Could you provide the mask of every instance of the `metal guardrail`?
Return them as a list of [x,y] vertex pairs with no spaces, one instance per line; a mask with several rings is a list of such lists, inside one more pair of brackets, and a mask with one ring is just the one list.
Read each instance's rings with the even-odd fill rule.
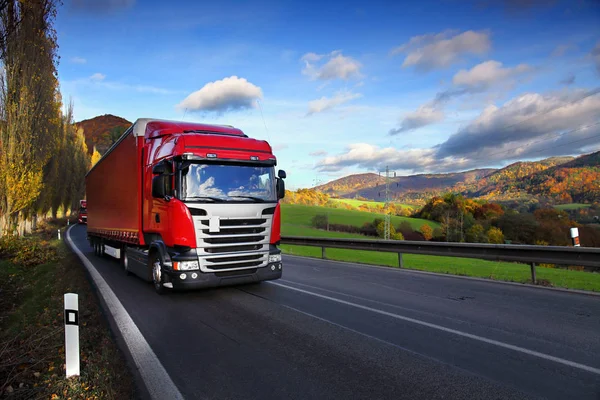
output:
[[326,259],[326,248],[334,248],[358,250],[365,250],[398,253],[399,267],[403,268],[402,253],[482,259],[494,261],[504,261],[530,264],[533,283],[537,283],[535,266],[540,263],[591,267],[600,269],[600,248],[565,247],[560,246],[519,245],[441,242],[356,239],[334,238],[321,238],[290,236],[282,236],[281,244],[321,247],[322,251],[322,258]]

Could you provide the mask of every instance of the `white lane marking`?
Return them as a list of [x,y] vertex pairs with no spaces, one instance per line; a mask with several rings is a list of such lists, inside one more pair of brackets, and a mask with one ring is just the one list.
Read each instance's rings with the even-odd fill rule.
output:
[[268,281],[269,284],[276,285],[306,294],[369,311],[401,320],[424,326],[479,341],[526,354],[572,367],[596,374],[600,376],[600,369],[575,362],[557,357],[524,348],[506,343],[472,334],[445,327],[431,323],[389,312],[358,304],[328,296],[301,289],[272,281]]
[[79,257],[88,270],[114,319],[117,326],[129,350],[150,395],[154,399],[185,399],[180,392],[140,331],[115,294],[87,257],[78,248],[71,239],[70,230],[76,225],[72,225],[67,231],[66,237],[69,244]]

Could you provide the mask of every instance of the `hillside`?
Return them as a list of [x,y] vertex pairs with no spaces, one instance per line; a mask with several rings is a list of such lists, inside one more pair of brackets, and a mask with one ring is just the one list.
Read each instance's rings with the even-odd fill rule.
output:
[[[470,198],[478,198],[494,201],[525,200],[534,199],[548,201],[555,204],[564,204],[573,202],[590,203],[600,200],[600,151],[577,157],[554,157],[534,162],[517,162],[500,169],[481,169],[457,173],[413,175],[393,178],[390,188],[392,200],[405,203],[422,204],[428,199],[446,192],[456,192]],[[350,175],[314,188],[335,197],[350,198],[360,197],[367,200],[382,201],[385,195],[385,180],[376,174],[366,174]]]
[[76,126],[83,129],[89,154],[92,154],[95,145],[97,149],[103,155],[112,143],[111,135],[111,131],[116,128],[122,128],[115,131],[116,133],[121,132],[121,133],[132,124],[132,123],[123,118],[109,114],[104,115],[76,122]]
[[[417,198],[449,189],[460,183],[468,184],[476,181],[496,171],[495,169],[481,169],[463,172],[443,174],[425,174],[395,177],[390,182],[391,197],[398,200],[407,199],[415,200]],[[385,183],[385,178],[372,173],[347,176],[316,187],[315,189],[333,196],[347,198],[361,197],[377,201],[384,199]]]
[[591,203],[600,201],[600,151],[594,153],[582,156],[565,163],[557,165],[527,177],[519,183],[519,188],[535,196],[548,198],[553,201],[560,204],[573,203]]
[[468,185],[456,185],[452,190],[462,193],[468,197],[503,200],[527,197],[530,193],[527,186],[522,184],[524,178],[546,170],[548,169],[574,160],[574,157],[554,157],[534,162],[516,162],[496,171],[485,177]]
[[374,185],[385,183],[385,178],[381,177],[377,174],[373,173],[364,173],[362,174],[356,174],[347,176],[316,187],[314,188],[317,190],[327,194],[333,197],[355,197],[362,189],[370,187]]

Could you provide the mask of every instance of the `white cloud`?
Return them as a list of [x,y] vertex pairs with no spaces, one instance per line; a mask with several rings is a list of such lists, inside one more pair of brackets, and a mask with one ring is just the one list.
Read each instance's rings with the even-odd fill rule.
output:
[[[548,94],[528,93],[517,97],[507,102],[501,108],[493,105],[486,108],[479,117],[474,120],[468,125],[454,134],[445,142],[441,144],[438,150],[438,156],[442,157],[449,156],[481,157],[488,153],[493,153],[506,146],[525,152],[529,151],[526,146],[530,145],[530,141],[546,137],[560,135],[564,132],[581,127],[597,120],[597,115],[600,108],[600,89],[591,92],[579,90],[565,90]],[[566,154],[578,146],[572,149],[566,148],[558,149]],[[508,154],[501,154],[500,159],[505,158]],[[571,138],[578,135],[570,135]]]
[[392,147],[382,148],[366,143],[356,143],[348,145],[345,153],[339,155],[326,157],[318,162],[316,167],[319,171],[328,172],[334,172],[350,166],[371,170],[378,169],[384,166],[388,166],[393,169],[411,170],[427,166],[434,163],[434,150],[428,149],[424,149],[398,150]]
[[479,64],[468,70],[463,69],[456,73],[453,78],[453,84],[457,86],[478,90],[484,90],[495,84],[502,82],[506,82],[521,75],[531,72],[533,68],[526,64],[520,64],[512,68],[508,67],[504,68],[501,62],[490,60]]
[[442,110],[431,105],[423,105],[413,112],[406,114],[399,126],[401,127],[390,130],[389,134],[394,135],[413,130],[438,122],[444,120],[444,113]]
[[92,81],[97,82],[103,81],[106,77],[107,76],[101,73],[96,73],[89,77],[89,79]]
[[325,156],[329,153],[327,151],[323,150],[318,150],[316,151],[310,152],[309,155],[315,157],[320,157]]
[[75,56],[70,59],[71,62],[77,64],[84,64],[88,61],[86,59],[81,57]]
[[475,168],[497,166],[506,162],[561,155],[574,155],[592,151],[593,147],[600,145],[600,127],[597,116],[600,105],[600,89],[589,91],[569,89],[545,94],[530,93],[519,96],[500,106],[488,106],[477,118],[459,130],[442,143],[428,148],[401,150],[392,147],[381,148],[365,143],[356,143],[348,146],[345,152],[334,156],[325,157],[316,163],[316,169],[323,171],[339,171],[345,168],[354,167],[365,169],[382,169],[386,166],[412,173],[454,171]]
[[361,97],[362,95],[357,93],[353,93],[348,91],[343,91],[336,93],[334,97],[329,98],[324,96],[319,99],[313,100],[309,102],[309,109],[306,115],[311,115],[317,113],[323,112],[331,109],[337,106]]
[[[312,80],[333,80],[337,79],[348,80],[354,78],[358,78],[362,77],[360,70],[362,66],[360,63],[351,57],[345,56],[338,50],[325,55],[321,55],[314,53],[306,53],[301,59],[305,64],[302,74],[309,76]],[[317,63],[327,58],[327,62],[317,65]]]
[[477,65],[469,70],[461,70],[454,75],[453,80],[454,87],[445,91],[437,93],[435,98],[419,107],[416,111],[406,114],[400,123],[400,127],[389,130],[389,135],[396,135],[403,132],[411,131],[443,120],[445,116],[443,109],[447,102],[455,98],[469,94],[481,93],[491,88],[502,84],[508,86],[512,85],[517,77],[522,76],[533,71],[533,68],[525,64],[520,64],[512,68],[504,68],[500,62],[490,60]]
[[489,33],[484,31],[477,32],[470,30],[459,34],[455,31],[448,30],[437,34],[429,34],[412,37],[409,42],[402,45],[391,50],[391,55],[406,54],[402,67],[414,66],[418,71],[427,71],[435,69],[445,68],[461,60],[462,55],[472,54],[481,55],[487,53],[491,48],[491,44]]
[[208,83],[199,90],[192,93],[185,98],[182,102],[176,106],[180,109],[186,109],[200,111],[212,111],[221,112],[231,110],[237,110],[251,108],[255,108],[257,99],[262,99],[263,95],[261,88],[247,81],[246,79],[234,76]]

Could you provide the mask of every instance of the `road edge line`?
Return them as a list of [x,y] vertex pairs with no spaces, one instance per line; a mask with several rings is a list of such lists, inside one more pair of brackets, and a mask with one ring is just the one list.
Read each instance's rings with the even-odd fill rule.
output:
[[582,290],[580,289],[572,289],[557,287],[550,287],[510,281],[496,280],[478,277],[474,277],[468,276],[419,270],[408,268],[401,268],[389,266],[343,261],[339,260],[325,259],[314,257],[295,255],[283,253],[283,256],[305,259],[322,261],[355,266],[375,268],[391,271],[429,275],[459,279],[471,280],[493,284],[501,284],[524,288],[540,289],[571,294],[579,294],[600,297],[600,292]]
[[184,399],[177,387],[133,320],[110,287],[91,262],[72,241],[70,231],[75,225],[73,225],[67,229],[65,238],[69,246],[80,259],[86,268],[105,304],[134,362],[143,381],[147,391],[152,399]]

